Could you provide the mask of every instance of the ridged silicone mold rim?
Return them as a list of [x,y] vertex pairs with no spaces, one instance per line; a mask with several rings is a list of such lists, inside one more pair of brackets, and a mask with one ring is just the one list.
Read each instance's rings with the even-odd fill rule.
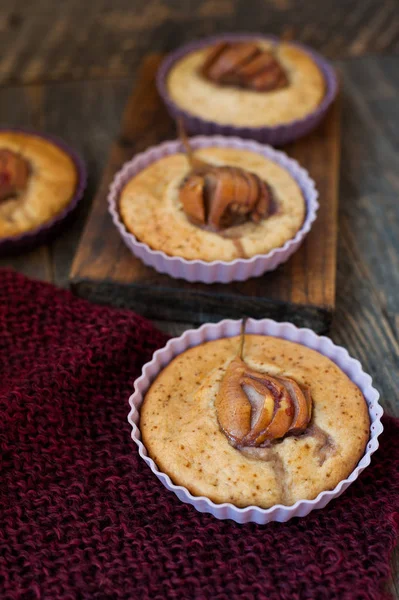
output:
[[308,133],[320,123],[338,93],[338,80],[334,69],[330,63],[319,54],[305,45],[297,42],[289,42],[290,44],[299,48],[310,55],[321,71],[324,77],[326,85],[326,93],[320,105],[313,111],[304,117],[290,122],[274,126],[251,127],[245,126],[235,126],[231,124],[221,124],[203,119],[179,107],[170,97],[167,87],[167,77],[170,70],[175,63],[189,53],[221,41],[241,41],[262,39],[276,43],[280,41],[276,36],[250,33],[226,33],[187,43],[180,47],[166,57],[159,68],[156,81],[158,90],[169,112],[173,118],[181,118],[190,133],[209,135],[215,134],[228,135],[234,135],[244,138],[248,138],[273,145],[281,145],[291,142]]
[[370,416],[370,438],[367,444],[365,453],[352,473],[332,490],[321,492],[314,500],[300,500],[290,507],[279,504],[267,509],[251,506],[239,508],[230,503],[218,504],[203,496],[193,496],[185,487],[174,484],[168,475],[160,471],[153,460],[147,456],[147,452],[142,442],[139,427],[139,410],[148,389],[160,371],[176,356],[189,348],[210,340],[240,335],[241,320],[224,320],[215,324],[206,324],[195,330],[188,330],[179,337],[169,340],[165,347],[155,352],[151,361],[144,365],[141,376],[134,382],[134,393],[129,397],[130,410],[128,420],[132,427],[131,437],[138,447],[139,454],[157,477],[168,490],[173,491],[182,502],[190,504],[200,512],[207,512],[219,519],[231,519],[239,523],[255,522],[259,524],[264,524],[274,521],[284,522],[292,518],[305,516],[313,510],[323,508],[332,500],[344,492],[370,463],[372,454],[376,451],[379,445],[378,438],[384,429],[381,423],[383,410],[379,403],[379,392],[373,387],[371,377],[364,372],[359,361],[351,357],[343,347],[335,345],[329,338],[315,334],[312,330],[305,328],[298,328],[287,322],[279,323],[269,319],[258,320],[248,319],[246,329],[247,334],[257,334],[274,336],[302,344],[319,352],[335,362],[361,390],[367,402]]
[[294,160],[281,151],[254,141],[218,136],[199,136],[189,139],[194,149],[209,147],[233,148],[253,151],[272,160],[287,170],[297,182],[300,187],[306,202],[306,216],[303,224],[296,234],[281,247],[273,249],[266,254],[259,254],[247,259],[236,259],[232,261],[219,261],[187,260],[181,257],[169,256],[162,251],[154,250],[139,240],[127,230],[119,214],[118,204],[121,191],[129,180],[150,164],[168,155],[183,151],[181,144],[178,140],[165,142],[137,155],[130,161],[126,163],[116,175],[111,185],[108,198],[109,208],[113,221],[124,241],[132,253],[148,265],[175,278],[182,278],[189,281],[199,281],[205,283],[227,283],[233,281],[242,281],[275,269],[279,265],[287,260],[299,247],[314,222],[319,206],[317,201],[318,193],[314,183],[307,171]]
[[0,239],[0,254],[21,250],[45,243],[57,230],[68,216],[74,211],[78,203],[82,199],[87,183],[87,170],[84,161],[77,152],[61,139],[54,135],[36,131],[34,129],[18,127],[0,127],[0,133],[20,133],[41,138],[57,146],[63,151],[70,156],[75,166],[77,173],[77,182],[75,191],[67,206],[63,210],[48,221],[33,229],[14,236],[8,236]]

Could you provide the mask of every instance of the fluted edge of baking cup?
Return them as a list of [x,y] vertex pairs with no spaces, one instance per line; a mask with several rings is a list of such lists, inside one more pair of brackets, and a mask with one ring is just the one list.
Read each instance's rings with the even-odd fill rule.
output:
[[68,203],[61,212],[57,214],[48,221],[28,231],[12,236],[0,238],[0,255],[5,255],[27,250],[50,241],[60,231],[74,211],[82,197],[87,184],[87,171],[85,163],[78,153],[59,137],[28,128],[16,127],[0,127],[0,133],[20,133],[41,138],[57,146],[71,158],[76,169],[77,175],[77,181],[74,194]]
[[298,42],[289,42],[290,45],[297,47],[308,54],[317,65],[322,73],[325,81],[326,91],[323,99],[316,109],[304,117],[290,122],[272,126],[249,127],[230,124],[221,124],[203,119],[182,109],[171,99],[167,87],[167,76],[173,65],[187,54],[222,41],[243,41],[260,39],[276,43],[280,41],[276,36],[250,33],[227,33],[191,42],[180,47],[166,57],[159,68],[156,78],[157,89],[168,110],[169,114],[175,119],[181,119],[190,134],[215,135],[234,135],[239,137],[252,139],[275,146],[287,144],[305,135],[311,131],[322,121],[338,92],[338,81],[336,73],[332,65],[323,57],[312,49]]
[[299,185],[306,203],[306,213],[305,220],[295,236],[285,242],[283,246],[276,248],[265,254],[259,254],[249,258],[240,258],[229,261],[217,261],[189,260],[176,256],[169,256],[165,252],[153,249],[139,240],[126,229],[119,213],[119,196],[129,180],[151,164],[166,156],[184,151],[180,141],[168,141],[149,149],[126,163],[116,175],[111,185],[108,198],[109,209],[114,223],[125,243],[134,255],[161,273],[165,273],[174,278],[181,278],[191,282],[216,283],[225,283],[245,280],[275,269],[289,258],[299,247],[315,220],[319,206],[317,199],[318,195],[314,182],[310,177],[307,171],[294,160],[281,151],[254,141],[218,136],[197,136],[189,140],[194,149],[213,147],[247,150],[257,153],[273,161],[287,170]]
[[175,493],[182,502],[190,504],[198,511],[209,513],[219,519],[231,519],[240,524],[251,522],[266,524],[273,521],[284,522],[294,517],[302,517],[308,515],[312,510],[324,508],[331,500],[340,496],[370,463],[372,454],[376,451],[379,445],[378,438],[384,429],[380,421],[384,411],[379,403],[379,394],[372,384],[372,378],[364,372],[359,361],[351,357],[345,348],[336,345],[327,337],[318,335],[308,328],[298,328],[292,324],[285,322],[279,323],[269,319],[256,320],[248,319],[246,325],[246,333],[272,336],[298,343],[317,351],[329,358],[348,375],[352,382],[360,388],[367,403],[370,417],[370,437],[363,456],[356,467],[347,478],[340,481],[334,489],[322,492],[312,500],[300,500],[289,507],[279,504],[266,509],[255,506],[239,508],[229,503],[217,504],[205,497],[192,495],[185,487],[174,484],[168,475],[160,471],[155,463],[148,455],[145,447],[142,442],[139,426],[140,408],[146,393],[158,374],[175,357],[190,348],[211,340],[240,335],[241,320],[224,320],[215,324],[206,324],[195,330],[188,330],[179,337],[169,340],[164,348],[157,350],[154,354],[151,361],[144,365],[141,376],[134,382],[134,393],[129,397],[130,410],[128,420],[132,428],[131,437],[138,447],[139,454],[155,475],[167,489]]

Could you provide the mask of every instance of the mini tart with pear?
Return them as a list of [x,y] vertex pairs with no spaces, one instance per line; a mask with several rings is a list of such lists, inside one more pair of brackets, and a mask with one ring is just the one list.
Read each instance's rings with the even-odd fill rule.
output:
[[146,394],[140,415],[140,428],[144,446],[160,470],[169,475],[174,484],[184,486],[195,496],[204,496],[216,503],[230,503],[238,507],[254,505],[265,509],[277,504],[290,506],[299,500],[314,499],[320,492],[332,489],[352,472],[364,453],[369,436],[370,421],[366,402],[360,390],[336,364],[318,352],[296,343],[264,335],[246,335],[244,351],[239,355],[240,337],[226,338],[208,342],[184,351],[161,371]]
[[237,41],[233,37],[231,42],[223,40],[189,52],[175,62],[168,72],[166,83],[168,95],[178,108],[196,117],[222,125],[229,125],[239,127],[271,127],[283,124],[288,124],[306,117],[320,106],[326,92],[326,83],[323,73],[310,54],[296,45],[284,42],[277,42],[261,38]]
[[187,260],[228,261],[267,253],[293,238],[302,225],[306,215],[305,201],[300,187],[288,170],[256,152],[241,149],[208,147],[191,153],[178,153],[164,157],[149,165],[131,179],[122,190],[119,200],[119,211],[126,228],[140,241],[148,245],[151,249],[162,251],[169,256],[176,256]]
[[0,239],[16,236],[35,229],[46,223],[62,212],[72,199],[76,190],[78,182],[78,173],[75,163],[68,153],[54,143],[40,136],[24,132],[0,131]]

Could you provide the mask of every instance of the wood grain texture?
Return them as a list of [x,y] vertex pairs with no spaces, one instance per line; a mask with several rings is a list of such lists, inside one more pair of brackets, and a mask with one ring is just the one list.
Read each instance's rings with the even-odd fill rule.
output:
[[320,193],[320,211],[315,225],[301,248],[290,261],[274,272],[243,282],[209,285],[175,280],[166,275],[159,274],[134,257],[125,246],[113,224],[107,208],[107,192],[113,175],[127,158],[142,148],[162,140],[168,134],[173,134],[173,126],[156,92],[154,78],[160,59],[159,55],[150,55],[144,62],[133,92],[126,107],[120,134],[111,151],[109,161],[76,255],[71,274],[71,286],[77,294],[97,302],[105,302],[135,309],[146,316],[175,320],[183,319],[198,322],[220,319],[224,317],[240,318],[244,314],[257,318],[266,316],[280,320],[290,320],[299,325],[312,327],[318,331],[325,331],[330,323],[335,302],[335,290],[338,174],[339,154],[339,110],[336,104],[318,131],[286,148],[314,177]]
[[115,78],[132,76],[143,56],[150,51],[167,51],[189,40],[224,31],[257,31],[295,38],[308,44],[332,58],[357,56],[375,52],[399,52],[399,15],[397,0],[325,0],[318,2],[311,0],[153,0],[104,0],[93,2],[38,0],[16,0],[0,4],[0,83],[42,82],[94,78]]

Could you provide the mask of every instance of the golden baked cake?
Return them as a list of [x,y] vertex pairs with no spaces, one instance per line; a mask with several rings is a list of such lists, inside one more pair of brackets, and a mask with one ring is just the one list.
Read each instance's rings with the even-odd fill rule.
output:
[[277,43],[262,39],[257,40],[222,42],[187,53],[174,64],[169,71],[166,83],[170,99],[181,109],[192,115],[218,124],[246,127],[265,127],[289,123],[305,117],[316,109],[324,98],[326,88],[325,77],[311,55],[299,47],[285,42]]
[[2,131],[0,135],[0,239],[11,236],[15,236],[36,228],[49,221],[63,210],[72,198],[77,185],[78,173],[72,158],[57,145],[41,137],[21,132]]
[[147,392],[141,409],[140,428],[144,445],[160,470],[168,474],[176,485],[185,486],[193,495],[207,497],[216,503],[227,502],[239,507],[252,505],[267,508],[276,504],[291,505],[302,499],[313,499],[322,491],[332,489],[352,472],[364,453],[369,436],[369,416],[366,402],[359,388],[330,359],[305,346],[278,338],[260,335],[246,335],[244,349],[240,349],[240,337],[217,339],[189,349],[178,356],[162,370]]
[[119,201],[120,214],[127,229],[152,249],[161,251],[170,256],[177,256],[189,260],[200,259],[204,261],[228,261],[267,253],[273,249],[281,246],[295,235],[302,225],[306,214],[305,200],[298,184],[288,171],[271,160],[255,152],[240,149],[209,147],[194,152],[178,153],[164,157],[145,168],[130,180],[122,190]]

